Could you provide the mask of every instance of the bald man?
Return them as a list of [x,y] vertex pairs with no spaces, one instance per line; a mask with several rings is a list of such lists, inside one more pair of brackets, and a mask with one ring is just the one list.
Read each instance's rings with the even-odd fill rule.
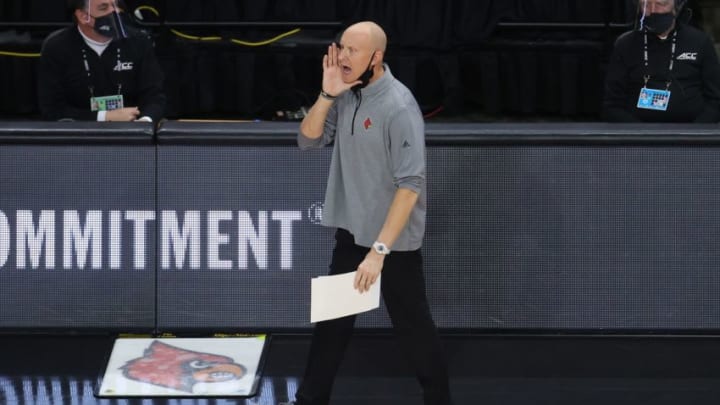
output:
[[[411,92],[393,76],[387,64],[383,63],[387,40],[383,29],[373,22],[362,22],[346,28],[339,45],[332,43],[323,59],[323,76],[321,94],[299,127],[298,144],[303,150],[334,144],[323,213],[323,225],[336,229],[336,242],[330,265],[330,274],[355,272],[354,287],[362,294],[378,281],[397,338],[409,361],[414,367],[423,390],[425,404],[444,405],[451,403],[446,363],[438,334],[427,302],[420,249],[424,238],[426,201],[424,123],[421,112]],[[353,331],[355,315],[315,324],[308,362],[303,381],[296,395],[296,405],[328,405],[334,379]]]

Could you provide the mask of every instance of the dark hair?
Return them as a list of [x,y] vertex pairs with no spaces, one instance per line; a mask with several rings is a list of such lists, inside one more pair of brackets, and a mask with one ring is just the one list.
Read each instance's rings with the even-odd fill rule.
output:
[[[67,5],[69,10],[72,12],[79,9],[83,10],[87,8],[89,0],[67,0]],[[116,0],[118,7],[123,8],[121,9],[126,9],[125,2],[122,0]]]
[[[679,14],[687,4],[688,0],[674,0],[674,8],[677,14]],[[641,4],[641,0],[634,0],[637,9],[639,10]]]
[[67,5],[68,9],[72,12],[79,9],[86,9],[88,0],[67,0]]

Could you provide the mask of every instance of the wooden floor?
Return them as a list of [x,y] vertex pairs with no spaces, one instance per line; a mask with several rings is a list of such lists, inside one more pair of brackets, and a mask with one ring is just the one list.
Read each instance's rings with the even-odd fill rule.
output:
[[[720,337],[540,336],[456,335],[444,337],[455,404],[500,405],[550,404],[555,405],[617,405],[628,404],[669,405],[720,404]],[[112,400],[94,398],[93,393],[113,344],[113,337],[93,336],[34,336],[0,335],[0,404],[49,405],[141,404],[196,405],[274,405],[294,395],[302,372],[310,338],[304,335],[273,335],[258,395],[250,399],[146,399]],[[419,386],[401,357],[391,335],[356,335],[349,349],[335,386],[332,405],[422,405]]]

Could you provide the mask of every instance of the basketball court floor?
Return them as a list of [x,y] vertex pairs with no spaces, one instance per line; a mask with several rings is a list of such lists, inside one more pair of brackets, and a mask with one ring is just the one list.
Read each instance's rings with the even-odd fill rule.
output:
[[[720,403],[720,338],[711,336],[498,335],[443,335],[450,372],[455,405],[527,405],[531,404],[574,405],[641,405],[703,405]],[[258,395],[251,398],[214,398],[192,399],[170,398],[101,399],[93,396],[115,339],[109,336],[0,335],[0,404],[45,405],[93,405],[97,404],[148,405],[273,405],[288,399],[297,389],[309,346],[309,335],[271,335]],[[423,404],[418,385],[391,336],[386,334],[358,334],[352,341],[334,388],[333,405],[419,405]]]

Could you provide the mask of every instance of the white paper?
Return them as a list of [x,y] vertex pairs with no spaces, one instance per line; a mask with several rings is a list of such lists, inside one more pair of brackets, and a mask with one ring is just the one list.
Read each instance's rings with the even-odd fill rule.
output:
[[379,307],[380,299],[380,285],[381,279],[380,275],[370,289],[362,294],[354,288],[355,272],[336,275],[316,277],[311,280],[311,323],[338,318],[371,310]]

